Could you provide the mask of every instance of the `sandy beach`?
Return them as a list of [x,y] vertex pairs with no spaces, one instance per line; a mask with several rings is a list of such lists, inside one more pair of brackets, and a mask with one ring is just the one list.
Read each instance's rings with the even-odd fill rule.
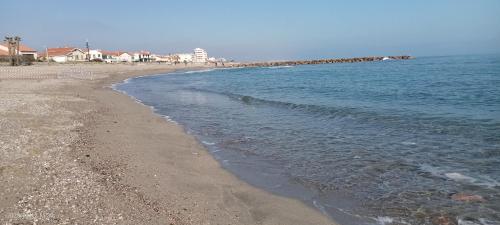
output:
[[224,170],[214,158],[191,136],[186,134],[181,127],[153,113],[151,109],[134,101],[129,97],[112,89],[110,85],[135,76],[164,73],[185,68],[184,66],[152,65],[91,65],[78,64],[74,65],[38,65],[27,67],[0,67],[0,224],[335,224],[332,220],[314,209],[297,200],[277,196],[251,186]]

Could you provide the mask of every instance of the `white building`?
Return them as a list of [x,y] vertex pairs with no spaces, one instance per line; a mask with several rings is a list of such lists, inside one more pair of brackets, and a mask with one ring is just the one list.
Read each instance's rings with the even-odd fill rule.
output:
[[68,62],[82,61],[86,61],[86,54],[81,49],[72,47],[65,47],[61,48],[48,48],[47,51],[40,54],[43,57],[48,57],[49,60],[53,60],[53,61],[61,63]]
[[176,54],[178,62],[183,63],[189,63],[193,62],[193,54],[183,53],[179,54]]
[[109,63],[114,63],[118,62],[120,56],[122,52],[118,51],[106,51],[102,50],[102,57],[104,61],[104,62]]
[[207,61],[211,63],[223,63],[228,61],[224,58],[220,58],[210,57]]
[[133,60],[133,56],[126,52],[121,53],[118,57],[118,61],[121,62],[132,62]]
[[89,58],[91,60],[102,60],[103,58],[103,53],[99,50],[89,50],[89,52],[85,54],[87,54],[89,55],[85,58]]
[[148,62],[152,61],[151,58],[151,53],[148,51],[141,51],[139,52],[135,52],[131,54],[133,62]]
[[152,61],[160,63],[168,63],[172,62],[171,58],[170,56],[160,55],[153,54],[150,56],[151,60]]
[[193,62],[198,63],[204,63],[208,61],[208,56],[207,52],[203,49],[199,48],[195,48],[194,51],[193,58]]
[[[37,51],[23,44],[19,44],[19,51],[16,53],[23,56],[27,56],[33,59],[37,59]],[[8,55],[8,44],[6,43],[0,43],[0,50],[2,53],[3,51],[5,55]]]

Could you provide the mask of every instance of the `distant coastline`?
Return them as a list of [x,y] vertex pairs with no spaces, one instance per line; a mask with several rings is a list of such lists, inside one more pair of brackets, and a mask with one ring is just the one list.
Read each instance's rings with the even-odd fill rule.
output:
[[[185,67],[189,67],[196,66],[202,67],[206,66],[218,68],[230,68],[253,67],[268,67],[289,66],[306,65],[325,64],[348,63],[371,62],[377,61],[394,60],[408,60],[416,58],[412,56],[403,55],[405,56],[374,56],[366,57],[344,58],[321,59],[309,60],[296,60],[274,61],[250,62],[237,62],[215,63],[211,62],[199,63],[189,62],[184,64],[169,62],[161,61],[139,62],[121,62],[109,63],[93,61],[92,62],[84,61],[69,61],[65,62],[53,63],[54,64],[79,64],[77,65],[86,64],[112,64],[135,65],[149,64],[166,65],[175,65],[179,64],[179,68],[182,68],[182,65],[185,65]],[[47,62],[35,62],[26,65],[43,65],[47,64]],[[5,62],[0,62],[0,66],[8,66],[9,64]]]

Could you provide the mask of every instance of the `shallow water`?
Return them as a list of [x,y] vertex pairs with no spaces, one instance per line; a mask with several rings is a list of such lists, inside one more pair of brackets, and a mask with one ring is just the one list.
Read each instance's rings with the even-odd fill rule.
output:
[[[187,131],[197,137],[226,168],[250,183],[276,193],[301,199],[345,224],[431,224],[432,219],[442,214],[466,222],[477,224],[500,224],[500,55],[477,56],[422,57],[412,60],[345,64],[313,65],[292,67],[227,69],[192,72],[134,78],[116,87],[155,109],[157,113],[164,115],[184,126]],[[479,194],[487,201],[465,203],[451,200],[453,193]]]

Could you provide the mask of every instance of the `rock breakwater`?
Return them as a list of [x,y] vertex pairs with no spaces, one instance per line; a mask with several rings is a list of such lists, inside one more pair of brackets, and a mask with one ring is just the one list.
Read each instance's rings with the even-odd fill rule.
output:
[[243,63],[233,64],[232,67],[265,67],[288,66],[305,65],[318,64],[322,64],[345,63],[368,62],[376,61],[393,60],[408,60],[414,58],[411,56],[385,56],[387,57],[379,56],[375,56],[373,57],[365,57],[349,58],[327,59],[310,60],[288,61],[262,62]]

